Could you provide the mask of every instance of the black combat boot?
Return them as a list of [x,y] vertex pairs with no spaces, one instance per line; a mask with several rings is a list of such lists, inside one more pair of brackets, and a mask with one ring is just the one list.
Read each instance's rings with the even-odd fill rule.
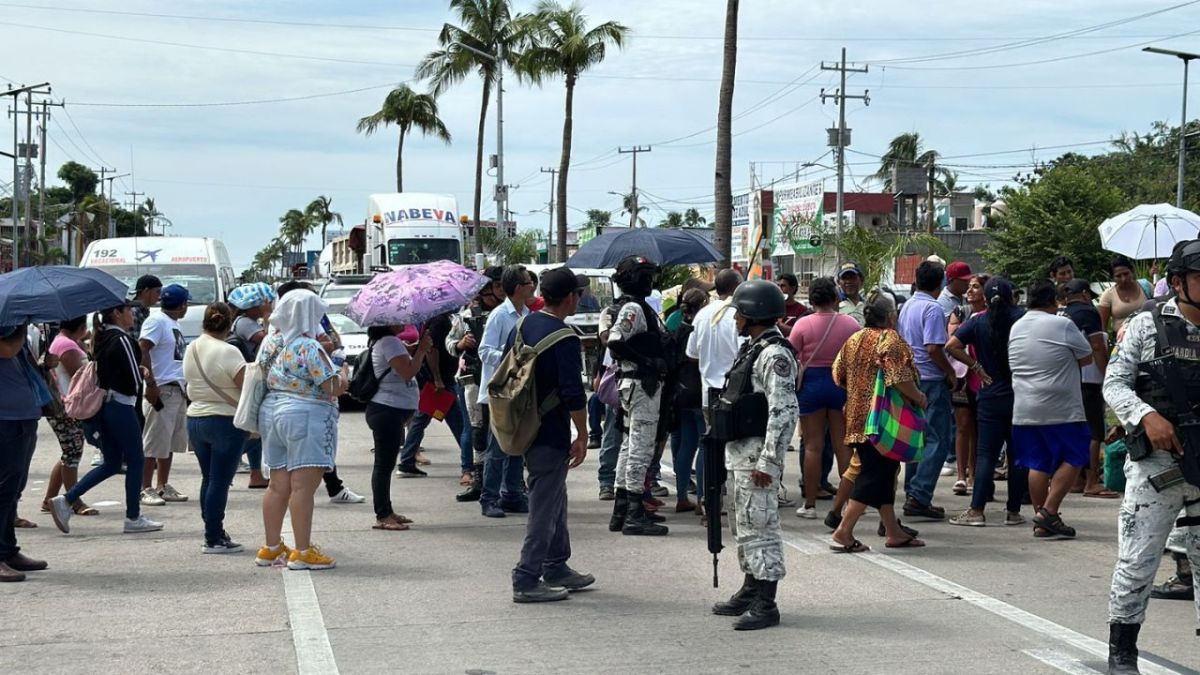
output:
[[1186,555],[1174,552],[1170,552],[1176,563],[1177,570],[1175,575],[1162,584],[1154,586],[1151,592],[1151,598],[1160,599],[1187,600],[1194,600],[1194,583],[1192,570]]
[[778,625],[781,620],[775,600],[778,581],[756,581],[757,591],[756,596],[747,613],[739,617],[733,624],[734,629],[739,631],[756,630]]
[[740,616],[749,610],[756,596],[757,590],[757,582],[752,575],[746,574],[742,587],[732,595],[728,601],[716,603],[712,608],[712,614],[726,616]]
[[621,532],[625,524],[629,505],[628,492],[623,488],[617,488],[614,503],[613,511],[608,528],[610,532]]
[[456,495],[456,501],[461,502],[476,502],[480,500],[482,489],[482,481],[483,465],[478,463],[473,465],[472,474],[472,484],[465,490]]
[[1137,640],[1141,624],[1119,624],[1115,623],[1110,625],[1109,651],[1108,662],[1108,675],[1139,675]]
[[625,535],[638,536],[663,536],[668,534],[668,528],[663,525],[651,522],[646,516],[644,505],[640,498],[635,498],[629,500],[628,514],[621,532]]

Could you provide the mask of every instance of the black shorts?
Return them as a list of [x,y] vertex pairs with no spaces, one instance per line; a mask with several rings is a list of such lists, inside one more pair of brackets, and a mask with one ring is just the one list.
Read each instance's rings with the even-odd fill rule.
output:
[[1102,393],[1102,384],[1084,383],[1080,386],[1082,390],[1082,399],[1091,441],[1103,442],[1106,434],[1105,412],[1106,406]]

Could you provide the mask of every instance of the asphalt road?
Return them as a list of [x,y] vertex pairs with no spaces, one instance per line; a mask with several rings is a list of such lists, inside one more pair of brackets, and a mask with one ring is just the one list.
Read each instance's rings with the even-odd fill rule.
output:
[[[707,608],[734,591],[741,579],[732,547],[721,554],[721,589],[713,589],[703,530],[694,515],[668,513],[672,533],[666,538],[629,538],[606,531],[610,504],[596,500],[595,456],[570,475],[573,566],[598,577],[595,589],[549,605],[512,604],[509,577],[523,536],[524,517],[484,520],[475,505],[456,504],[458,454],[444,428],[436,424],[424,444],[433,463],[428,479],[392,480],[395,508],[417,521],[410,532],[374,532],[371,505],[333,505],[318,491],[314,539],[339,562],[336,570],[309,573],[255,567],[251,557],[261,541],[260,498],[239,474],[230,498],[226,529],[249,550],[232,556],[200,555],[199,472],[191,455],[177,457],[172,483],[193,500],[145,510],[167,525],[161,533],[121,535],[121,480],[112,479],[87,497],[103,515],[72,520],[72,534],[63,536],[37,507],[58,446],[44,424],[22,513],[41,527],[18,532],[26,553],[49,560],[51,568],[19,584],[0,584],[0,673],[579,673],[1091,673],[1104,671],[1107,595],[1115,548],[1117,502],[1070,497],[1063,514],[1080,531],[1077,541],[1036,541],[1026,527],[957,528],[944,523],[918,524],[928,548],[885,552],[868,514],[858,535],[876,550],[857,556],[832,554],[822,523],[784,514],[788,576],[779,586],[782,626],[755,633],[737,633]],[[1191,603],[1154,601],[1142,636],[1143,672],[1196,672],[1200,667],[1200,640]],[[349,487],[369,497],[370,437],[361,413],[342,416],[338,467]],[[949,512],[966,505],[943,479],[937,499]],[[788,456],[789,483],[795,480],[798,457]]]

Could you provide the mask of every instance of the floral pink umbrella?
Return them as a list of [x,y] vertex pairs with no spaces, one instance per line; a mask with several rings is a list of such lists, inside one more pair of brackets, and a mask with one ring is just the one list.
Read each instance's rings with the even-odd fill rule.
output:
[[345,315],[360,326],[405,325],[420,323],[437,316],[465,306],[487,282],[486,277],[451,261],[438,261],[430,263],[409,266],[396,271],[378,274],[351,299],[345,308]]

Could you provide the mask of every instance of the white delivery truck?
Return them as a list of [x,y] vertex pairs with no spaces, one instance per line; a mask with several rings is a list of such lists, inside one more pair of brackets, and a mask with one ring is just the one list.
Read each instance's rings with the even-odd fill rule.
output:
[[383,267],[397,269],[404,266],[442,260],[462,262],[463,240],[456,200],[452,195],[421,193],[389,193],[370,195],[366,222],[367,248],[364,265],[367,270]]
[[[204,237],[156,237],[129,237],[97,240],[89,244],[83,255],[80,266],[101,269],[129,286],[131,294],[139,277],[148,274],[158,277],[164,285],[178,284],[188,288],[191,299],[187,314],[180,322],[185,337],[189,342],[200,335],[205,305],[224,300],[236,284],[236,276],[226,247],[220,240]],[[152,308],[151,312],[159,312],[159,308]]]

